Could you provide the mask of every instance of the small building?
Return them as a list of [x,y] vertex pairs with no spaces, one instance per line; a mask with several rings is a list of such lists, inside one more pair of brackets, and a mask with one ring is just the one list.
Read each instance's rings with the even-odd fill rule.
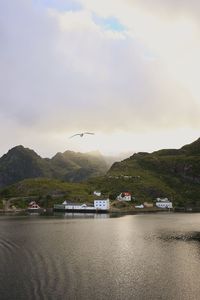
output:
[[168,209],[173,208],[173,206],[172,202],[169,201],[168,198],[162,198],[164,199],[158,198],[156,200],[156,207],[166,209],[166,208]]
[[39,209],[40,209],[40,206],[34,201],[33,201],[29,203],[28,208],[29,209],[34,209],[32,210]]
[[131,201],[131,193],[127,192],[122,192],[118,197],[117,195],[117,200],[120,201]]
[[94,204],[93,205],[91,204],[88,205],[84,203],[77,203],[64,201],[63,204],[54,204],[54,210],[57,211],[62,211],[81,212],[89,212],[93,213],[100,212],[105,212],[109,210],[109,199],[100,199],[98,200],[94,200]]
[[31,201],[28,206],[28,208],[35,208],[33,209],[37,208],[41,208],[40,207],[35,201]]
[[94,207],[95,209],[99,209],[108,210],[110,207],[110,203],[109,199],[100,199],[98,200],[94,200]]
[[162,201],[168,201],[170,200],[166,197],[164,198],[156,198],[156,200],[157,202]]
[[122,175],[124,179],[131,179],[132,177],[133,176],[126,175]]
[[139,208],[140,209],[144,208],[144,205],[142,204],[140,205],[136,205],[135,208]]
[[94,209],[94,207],[92,206],[87,206],[87,204],[83,203],[77,203],[64,201],[63,203],[65,210],[90,210]]
[[101,196],[101,192],[99,191],[94,191],[93,194],[99,197]]

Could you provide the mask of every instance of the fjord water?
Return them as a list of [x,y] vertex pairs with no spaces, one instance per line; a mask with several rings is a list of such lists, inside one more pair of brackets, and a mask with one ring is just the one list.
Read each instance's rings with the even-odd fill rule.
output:
[[200,214],[172,214],[131,215],[118,218],[110,218],[105,215],[75,218],[64,216],[60,217],[18,216],[0,216],[0,300],[18,299],[95,299],[163,299],[168,300],[179,299],[183,300],[200,299]]

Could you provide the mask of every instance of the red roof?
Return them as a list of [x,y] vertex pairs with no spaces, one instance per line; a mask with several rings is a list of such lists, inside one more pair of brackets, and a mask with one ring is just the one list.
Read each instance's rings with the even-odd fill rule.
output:
[[131,193],[127,192],[126,192],[121,193],[125,196],[131,196]]
[[28,207],[31,208],[40,208],[40,206],[34,201],[33,201],[29,203]]

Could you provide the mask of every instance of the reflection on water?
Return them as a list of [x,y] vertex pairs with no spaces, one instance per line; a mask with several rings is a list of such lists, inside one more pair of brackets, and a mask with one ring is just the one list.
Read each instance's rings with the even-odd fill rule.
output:
[[84,299],[120,299],[150,299],[154,300],[159,299],[168,300],[179,299],[184,300],[199,299],[200,291],[200,250],[199,246],[200,234],[200,214],[173,214],[137,215],[125,216],[121,218],[109,218],[109,214],[85,214],[67,214],[46,217],[30,216],[13,217],[7,216],[0,216],[0,296],[0,300],[31,299]]
[[196,241],[200,242],[200,232],[190,232],[186,233],[178,232],[177,233],[165,234],[165,233],[160,236],[156,237],[164,241],[172,241],[170,242],[177,241]]
[[[66,213],[60,214],[60,216],[64,216],[66,218],[74,218],[83,219],[87,218],[96,219],[103,219],[110,218],[110,215],[109,214],[105,214],[89,213],[68,213],[70,212]],[[57,214],[57,217],[59,213],[54,213],[55,217]]]

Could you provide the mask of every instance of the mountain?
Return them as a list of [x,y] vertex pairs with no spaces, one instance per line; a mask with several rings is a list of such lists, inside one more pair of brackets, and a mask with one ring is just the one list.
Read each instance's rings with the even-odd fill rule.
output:
[[71,151],[67,151],[63,153],[58,153],[51,159],[41,157],[35,152],[29,148],[25,148],[21,145],[15,147],[10,150],[0,158],[0,187],[4,187],[11,184],[15,183],[24,179],[41,177],[64,180],[64,181],[77,182],[85,180],[93,176],[98,176],[106,173],[108,166],[104,159],[101,155],[95,155],[88,153],[78,153]]
[[198,139],[192,143],[187,145],[183,146],[180,151],[184,152],[187,155],[200,155],[200,138]]
[[[141,203],[145,201],[153,201],[158,197],[163,198],[167,197],[174,202],[174,205],[183,206],[188,205],[200,207],[200,138],[192,143],[184,146],[179,149],[163,149],[152,153],[142,152],[136,153],[128,158],[113,164],[109,170],[104,158],[99,152],[79,153],[71,151],[66,151],[63,153],[57,153],[52,159],[42,158],[34,151],[22,146],[17,146],[13,148],[0,158],[0,187],[5,187],[11,184],[18,182],[15,188],[6,189],[2,192],[14,195],[33,194],[50,194],[62,193],[62,189],[66,194],[70,190],[68,185],[63,186],[61,182],[69,182],[75,198],[80,185],[76,182],[85,182],[85,187],[80,190],[90,194],[95,190],[99,190],[105,195],[110,195],[110,199],[115,199],[117,195],[124,191],[129,191],[135,199],[136,203]],[[29,179],[30,180],[21,183],[23,179]],[[73,195],[69,193],[69,198]],[[53,180],[62,180],[56,182]],[[31,189],[35,186],[34,190]],[[80,192],[78,198],[82,192]]]
[[57,153],[51,160],[51,164],[56,173],[55,172],[55,177],[61,179],[72,182],[79,182],[88,179],[89,177],[98,176],[106,173],[108,167],[103,157],[100,153],[78,153],[71,151],[67,151],[63,153]]
[[90,180],[90,183],[103,192],[109,193],[114,199],[121,191],[129,191],[139,203],[147,200],[151,201],[156,199],[158,197],[166,197],[172,200],[176,205],[189,205],[200,206],[200,138],[194,142],[179,149],[164,149],[151,153],[141,152],[134,154],[129,158],[122,161],[114,163],[105,176]]
[[20,145],[15,147],[8,151],[8,153],[4,155],[0,158],[0,187],[8,185],[21,180],[25,178],[44,177],[49,177],[50,173],[50,167],[47,160],[43,159],[33,151]]

